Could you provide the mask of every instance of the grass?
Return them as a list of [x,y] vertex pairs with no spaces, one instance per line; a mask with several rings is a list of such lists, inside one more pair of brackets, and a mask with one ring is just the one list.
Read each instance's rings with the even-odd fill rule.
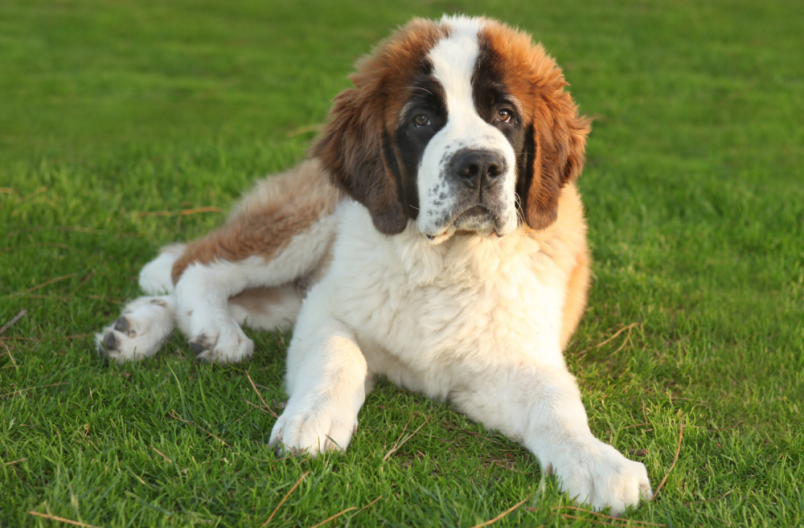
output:
[[[179,211],[211,206],[225,210],[254,179],[301,161],[312,133],[288,134],[323,120],[332,96],[345,86],[352,61],[392,28],[414,15],[435,17],[445,12],[485,13],[522,26],[540,39],[562,64],[583,111],[596,118],[581,186],[588,209],[595,278],[589,309],[567,353],[571,370],[579,377],[594,433],[622,451],[640,450],[654,486],[668,476],[659,498],[626,515],[632,526],[795,526],[804,524],[804,423],[804,174],[804,74],[801,65],[803,3],[791,1],[467,2],[277,2],[5,0],[0,12],[0,326],[24,309],[28,313],[0,336],[0,526],[68,526],[54,517],[95,526],[260,526],[273,514],[271,526],[311,526],[348,509],[325,526],[469,526],[495,518],[525,500],[493,526],[585,526],[591,521],[625,525],[575,509],[524,449],[441,405],[383,382],[369,397],[360,415],[361,427],[345,455],[278,460],[266,446],[274,417],[254,407],[263,398],[276,413],[285,397],[281,382],[287,334],[250,332],[258,351],[250,363],[224,367],[195,364],[183,338],[176,336],[158,356],[143,363],[106,367],[95,357],[89,335],[116,317],[122,301],[137,295],[136,274],[162,244],[197,237],[223,220],[219,212],[179,215]],[[673,471],[682,418],[685,428]]]

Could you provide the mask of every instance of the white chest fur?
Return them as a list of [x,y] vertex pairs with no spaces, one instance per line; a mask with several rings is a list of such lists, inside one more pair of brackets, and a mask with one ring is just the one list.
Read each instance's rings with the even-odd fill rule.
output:
[[502,238],[474,235],[458,235],[440,245],[434,245],[418,232],[413,222],[403,234],[390,237],[377,233],[367,212],[361,205],[346,201],[338,210],[338,238],[334,248],[333,263],[325,278],[311,293],[305,304],[324,304],[329,315],[341,321],[353,331],[372,373],[387,375],[394,382],[437,398],[443,398],[458,385],[468,382],[494,365],[527,359],[546,366],[564,366],[559,344],[561,316],[567,277],[527,234],[517,231]]

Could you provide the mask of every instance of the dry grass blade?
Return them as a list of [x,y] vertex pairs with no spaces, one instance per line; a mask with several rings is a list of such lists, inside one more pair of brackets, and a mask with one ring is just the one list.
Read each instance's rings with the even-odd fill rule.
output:
[[[16,368],[14,369],[19,368],[19,367],[14,358],[10,348],[9,348],[4,341],[0,341],[1,346],[2,345],[6,352],[5,352],[9,357],[12,363],[12,365],[4,367],[3,366],[0,370],[11,367]],[[0,354],[0,358],[2,355],[4,354]]]
[[69,293],[69,296],[72,296],[94,276],[94,270],[91,270],[87,276]]
[[297,128],[287,132],[286,136],[289,138],[298,135],[309,132],[320,132],[324,127],[320,124],[315,124],[313,125],[308,125]]
[[11,297],[28,293],[39,289],[54,283],[62,281],[73,277],[79,275],[79,273],[74,273],[67,275],[63,276],[52,279],[46,282],[25,290],[8,295],[8,297]]
[[95,334],[83,334],[77,335],[66,336],[54,338],[32,338],[16,336],[0,337],[0,340],[14,340],[35,341],[39,342],[46,341],[50,341],[71,339],[75,339],[89,337],[93,337]]
[[157,449],[155,447],[151,446],[152,450],[153,450],[164,458],[169,462],[173,464],[175,464],[175,462],[170,458],[166,455]]
[[620,347],[619,347],[613,352],[604,359],[608,359],[614,356],[619,352],[630,342],[631,332],[631,328],[629,328],[625,339],[621,345]]
[[0,399],[1,398],[28,391],[37,389],[57,386],[66,385],[66,381],[61,383],[58,383],[41,386],[32,387],[21,389],[11,392],[0,395]]
[[173,418],[183,422],[187,424],[192,425],[205,432],[220,442],[228,447],[228,444],[222,439],[216,435],[209,431],[205,429],[196,423],[185,420],[178,415],[175,410],[171,409],[170,414]]
[[492,524],[500,520],[515,510],[526,502],[529,498],[524,499],[507,510],[503,512],[495,517],[487,521],[475,525],[471,528],[481,528]]
[[218,207],[211,206],[202,207],[191,209],[184,209],[179,212],[179,216],[184,216],[196,214],[201,213],[222,213],[222,209]]
[[73,248],[67,244],[59,243],[36,243],[27,245],[15,247],[6,247],[0,248],[0,251],[15,251],[25,249],[43,247],[59,247],[59,248],[72,250]]
[[738,427],[745,421],[741,419],[732,425],[724,427],[712,429],[708,429],[704,431],[708,433],[709,433],[727,430],[733,429]]
[[15,464],[23,462],[28,460],[27,456],[26,458],[24,458],[9,462],[5,463],[4,462],[4,466],[14,465]]
[[620,430],[624,430],[632,428],[650,425],[648,422],[642,422],[644,423],[639,423],[630,425],[625,427],[620,428]]
[[15,231],[9,232],[6,236],[10,238],[16,235],[27,232],[33,232],[47,230],[56,230],[72,232],[76,232],[98,234],[103,234],[105,231],[89,228],[77,226],[39,226],[37,227],[21,229]]
[[[476,433],[439,419],[436,420],[444,426],[450,429],[457,430],[475,437],[495,444],[502,447],[509,447],[502,443],[481,434]],[[423,417],[428,418],[424,415],[418,412],[413,413]]]
[[641,326],[641,323],[635,322],[620,329],[616,333],[606,340],[595,346],[595,348],[599,348],[610,342],[618,336],[623,332],[627,330],[629,331],[636,326]]
[[730,490],[721,496],[708,499],[688,502],[683,503],[684,506],[689,506],[695,504],[700,504],[721,500],[730,495],[735,490]]
[[261,400],[266,411],[271,414],[274,418],[278,418],[277,414],[269,407],[259,392],[252,379],[248,372],[245,372],[255,392]]
[[581,512],[615,521],[629,523],[646,526],[666,526],[665,524],[648,522],[648,521],[631,520],[629,519],[623,520],[623,519],[607,515],[589,510],[574,506],[556,506],[551,508],[551,510],[571,510]]
[[424,422],[412,433],[406,437],[400,442],[398,441],[396,445],[390,450],[386,454],[383,458],[383,462],[385,461],[394,453],[420,430],[427,422],[429,418],[425,418]]
[[403,436],[415,413],[411,413],[410,417],[403,427],[402,431],[400,434],[391,450],[384,456],[383,461],[385,461],[390,454],[396,449]]
[[372,506],[381,499],[384,498],[382,494],[375,499],[355,513],[351,516],[350,515],[349,521],[357,515],[358,515]]
[[252,407],[253,408],[248,410],[250,410],[254,409],[259,410],[264,413],[272,416],[277,419],[277,415],[270,409],[266,410],[266,409],[246,399],[241,397],[241,400],[246,403]]
[[37,516],[51,520],[68,524],[85,528],[101,528],[96,526],[67,519],[64,518],[32,511],[27,512],[32,515]]
[[20,203],[22,203],[26,202],[47,191],[49,189],[45,186],[42,186],[34,191],[28,195],[20,199]]
[[670,467],[654,493],[651,500],[655,500],[668,478],[670,473],[673,469],[677,461],[679,456],[682,443],[684,429],[685,425],[684,420],[684,416],[682,413],[681,418],[678,445],[675,455]]
[[27,314],[27,309],[23,309],[8,322],[0,328],[0,336],[9,328],[21,319]]
[[[622,522],[619,523],[612,521],[605,521],[590,519],[573,515],[561,513],[560,516],[565,519],[578,520],[582,521],[585,523],[590,523],[594,524],[614,527],[619,528],[627,528],[634,525],[628,523],[634,522],[626,520],[624,525]],[[620,520],[615,518],[614,518],[616,522]]]
[[274,517],[280,508],[292,493],[307,476],[309,475],[310,471],[308,470],[299,478],[293,486],[283,498],[266,521],[262,526],[264,527],[268,525]]
[[218,207],[208,206],[206,207],[202,207],[190,209],[186,209],[179,211],[145,211],[136,213],[136,216],[141,217],[157,216],[161,217],[168,216],[185,216],[202,213],[221,213],[222,209]]
[[320,522],[308,528],[317,528],[351,511],[357,510],[357,507],[350,507]]

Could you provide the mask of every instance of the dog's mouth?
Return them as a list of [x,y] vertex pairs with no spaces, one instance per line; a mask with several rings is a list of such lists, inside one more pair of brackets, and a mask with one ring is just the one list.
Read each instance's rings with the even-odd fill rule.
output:
[[471,207],[458,215],[452,223],[457,227],[462,224],[480,221],[493,220],[490,209],[483,205],[476,205]]
[[427,234],[427,238],[432,241],[442,241],[449,237],[456,232],[473,233],[489,233],[497,231],[497,227],[498,215],[493,212],[488,206],[482,204],[478,204],[469,207],[453,215],[452,219],[444,223],[443,231],[437,234]]
[[451,223],[459,231],[487,231],[496,228],[496,215],[486,206],[482,204],[478,204],[470,207],[457,215]]

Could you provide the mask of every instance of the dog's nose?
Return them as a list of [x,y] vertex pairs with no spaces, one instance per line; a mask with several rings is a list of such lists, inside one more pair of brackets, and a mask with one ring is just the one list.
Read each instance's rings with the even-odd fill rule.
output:
[[498,177],[504,173],[505,164],[502,155],[496,151],[469,149],[455,154],[452,161],[453,174],[467,185],[474,188],[480,185],[488,187],[493,185],[498,181]]

